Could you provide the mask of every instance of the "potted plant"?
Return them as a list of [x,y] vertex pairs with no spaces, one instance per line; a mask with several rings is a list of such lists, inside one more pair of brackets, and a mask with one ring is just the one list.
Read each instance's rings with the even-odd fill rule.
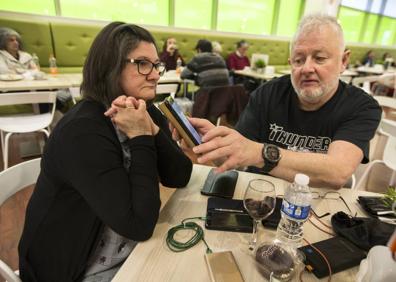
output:
[[388,190],[385,195],[384,201],[385,205],[386,205],[390,207],[396,212],[396,191],[395,187],[390,186],[388,189]]
[[255,61],[255,68],[257,72],[261,72],[262,73],[264,72],[264,68],[266,67],[265,61],[261,59],[259,59]]

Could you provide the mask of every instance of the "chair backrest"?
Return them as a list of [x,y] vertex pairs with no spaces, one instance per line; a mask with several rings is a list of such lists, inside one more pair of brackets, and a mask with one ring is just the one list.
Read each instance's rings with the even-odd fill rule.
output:
[[206,118],[216,124],[218,117],[225,115],[228,124],[232,125],[236,123],[239,118],[239,116],[248,102],[249,96],[242,85],[234,85],[230,86],[226,86],[207,88],[200,88],[196,95],[192,113],[193,117]]
[[352,79],[352,77],[350,76],[345,76],[341,75],[340,78],[341,80],[348,84],[351,83]]
[[69,90],[74,104],[76,104],[77,100],[81,98],[81,92],[80,87],[69,87]]
[[41,158],[38,158],[24,162],[23,162],[0,172],[0,206],[9,198],[16,193],[26,187],[35,183],[36,183],[38,176],[40,172],[40,164]]
[[163,94],[170,93],[170,95],[174,98],[177,91],[179,85],[177,83],[173,84],[164,84],[160,83],[162,84],[158,84],[156,88],[156,94]]
[[0,106],[14,105],[21,104],[31,104],[48,103],[55,104],[56,100],[56,91],[44,91],[42,92],[24,92],[8,93],[4,93],[0,95]]
[[381,129],[384,134],[388,135],[388,139],[384,149],[383,158],[384,163],[390,168],[395,171],[396,169],[396,121],[386,119],[382,119],[380,125]]
[[386,107],[390,108],[394,110],[396,110],[396,98],[389,97],[385,96],[373,96],[377,101],[381,107]]

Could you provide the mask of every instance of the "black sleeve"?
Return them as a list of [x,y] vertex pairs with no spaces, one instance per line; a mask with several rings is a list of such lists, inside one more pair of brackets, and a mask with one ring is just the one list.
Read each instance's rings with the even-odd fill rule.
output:
[[249,101],[247,105],[241,114],[237,123],[235,129],[245,137],[251,140],[258,142],[262,142],[260,137],[260,133],[262,130],[262,124],[259,123],[262,119],[261,115],[265,114],[266,105],[262,101],[263,96],[262,89],[264,88],[259,88],[251,93],[250,96]]
[[358,147],[363,151],[364,157],[361,163],[367,163],[369,160],[369,144],[375,133],[380,121],[382,111],[377,101],[373,98],[364,93],[359,93],[361,96],[361,101],[355,101],[355,105],[356,107],[349,117],[340,125],[335,134],[333,141],[342,140],[352,143]]
[[65,178],[81,195],[101,221],[122,236],[138,241],[145,240],[151,237],[159,215],[160,203],[157,164],[157,157],[154,138],[150,136],[138,136],[127,141],[131,151],[131,163],[129,172],[123,167],[123,157],[120,144],[114,132],[105,122],[85,118],[74,122],[64,128],[64,137],[58,147],[60,158],[59,162],[64,170]]
[[168,187],[185,187],[187,184],[190,178],[192,170],[192,164],[190,160],[179,147],[176,142],[173,141],[171,137],[171,133],[168,126],[168,123],[160,111],[153,106],[149,108],[149,112],[155,123],[160,127],[160,131],[155,137],[155,142],[157,153],[157,164],[161,183]]

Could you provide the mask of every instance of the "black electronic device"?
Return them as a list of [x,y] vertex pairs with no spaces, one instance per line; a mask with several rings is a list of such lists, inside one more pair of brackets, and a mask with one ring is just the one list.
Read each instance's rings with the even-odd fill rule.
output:
[[210,171],[207,177],[201,192],[204,195],[221,197],[228,198],[232,198],[234,193],[235,188],[238,177],[238,172],[233,170],[220,173],[215,173],[214,168],[210,170]]
[[[332,238],[314,243],[312,245],[319,249],[326,257],[330,264],[332,273],[336,273],[355,266],[359,265],[360,261],[366,257],[366,253],[344,238],[337,236]],[[322,278],[329,275],[328,267],[322,256],[311,246],[308,245],[303,247],[299,248],[304,253],[306,258],[304,262],[307,268],[313,272],[317,278]]]
[[276,229],[281,219],[281,208],[283,199],[278,197],[276,199],[276,204],[273,213],[268,217],[267,218],[262,220],[262,222],[263,226],[269,228]]
[[176,102],[171,98],[173,97],[169,97],[159,104],[159,108],[171,123],[177,130],[181,136],[190,147],[193,147],[197,145],[201,144],[201,137],[185,116],[182,110]]
[[241,200],[226,199],[220,198],[212,197],[208,198],[208,202],[206,218],[205,227],[209,229],[225,231],[240,232],[251,233],[253,230],[253,221],[245,209],[243,205],[243,201]]

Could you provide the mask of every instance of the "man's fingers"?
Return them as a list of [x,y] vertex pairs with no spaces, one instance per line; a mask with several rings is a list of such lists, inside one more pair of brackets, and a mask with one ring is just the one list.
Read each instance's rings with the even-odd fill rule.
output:
[[215,127],[207,132],[202,138],[203,143],[204,142],[207,142],[218,137],[223,137],[231,134],[234,130],[227,127],[221,126],[217,127]]

